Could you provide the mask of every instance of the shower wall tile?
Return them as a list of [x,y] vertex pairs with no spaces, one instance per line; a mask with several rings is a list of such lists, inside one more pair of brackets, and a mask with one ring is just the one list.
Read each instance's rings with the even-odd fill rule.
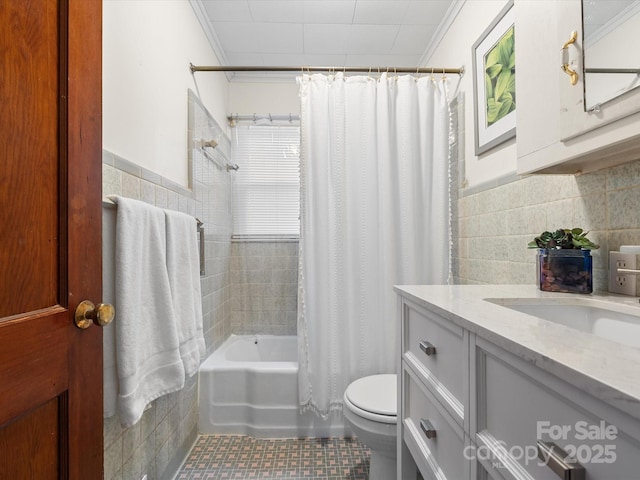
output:
[[297,331],[298,249],[298,242],[232,242],[231,247],[231,334],[256,334],[295,335]]
[[[217,348],[231,333],[231,210],[231,195],[230,174],[202,155],[200,149],[192,148],[189,154],[193,174],[191,190],[164,178],[110,152],[103,151],[103,197],[112,194],[135,198],[160,207],[179,211],[195,216],[204,222],[205,234],[205,273],[201,280],[204,335],[208,354]],[[197,374],[186,380],[183,390],[162,397],[151,403],[139,423],[127,429],[120,427],[117,416],[104,421],[105,480],[138,480],[146,473],[148,480],[172,478],[196,438],[198,414],[197,401]],[[201,114],[197,118],[206,120],[209,127],[211,120],[206,114]]]

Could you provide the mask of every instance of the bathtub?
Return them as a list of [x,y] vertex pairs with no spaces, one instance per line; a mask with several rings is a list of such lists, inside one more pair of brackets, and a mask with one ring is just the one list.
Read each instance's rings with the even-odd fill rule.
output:
[[221,346],[201,364],[199,371],[199,431],[203,434],[242,434],[265,438],[318,437],[341,436],[347,434],[341,413],[337,412],[324,421],[311,412],[299,413],[297,385],[297,336],[231,335]]

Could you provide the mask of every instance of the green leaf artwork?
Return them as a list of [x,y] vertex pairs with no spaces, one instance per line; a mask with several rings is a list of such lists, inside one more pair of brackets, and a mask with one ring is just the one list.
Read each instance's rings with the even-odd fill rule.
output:
[[486,104],[486,121],[488,127],[515,110],[516,106],[515,83],[515,52],[514,25],[510,28],[484,57]]

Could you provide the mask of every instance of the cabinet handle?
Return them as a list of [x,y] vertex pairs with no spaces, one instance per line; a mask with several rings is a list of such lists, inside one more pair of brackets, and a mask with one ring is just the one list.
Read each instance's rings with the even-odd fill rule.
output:
[[436,347],[430,343],[426,341],[421,341],[419,345],[420,345],[420,349],[428,356],[435,355],[436,353]]
[[566,50],[570,45],[574,44],[577,40],[577,31],[575,30],[573,30],[570,35],[570,37],[568,41],[563,44],[562,50]]
[[420,424],[420,426],[425,435],[428,439],[431,439],[436,438],[436,431],[435,429],[429,420],[425,419],[421,419]]
[[565,59],[565,55],[569,46],[573,44],[577,41],[577,30],[573,30],[570,37],[564,44],[561,49],[563,57],[561,68],[570,78],[570,82],[572,86],[576,85],[578,81],[578,74],[576,70],[571,69],[568,60]]
[[554,473],[564,480],[585,480],[586,473],[585,469],[575,458],[571,457],[559,446],[552,442],[544,442],[539,440],[537,442],[538,458],[544,462]]

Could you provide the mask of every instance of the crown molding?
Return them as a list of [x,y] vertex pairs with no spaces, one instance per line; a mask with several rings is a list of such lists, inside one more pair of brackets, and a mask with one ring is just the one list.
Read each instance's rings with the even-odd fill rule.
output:
[[433,36],[431,41],[420,59],[419,66],[425,66],[441,42],[460,12],[466,1],[467,0],[457,0],[451,4],[444,17]]
[[[225,54],[218,37],[208,16],[205,8],[201,0],[189,0],[193,10],[206,36],[213,51],[217,58],[220,65],[228,65],[228,60]],[[229,82],[233,76],[232,72],[224,72]]]

